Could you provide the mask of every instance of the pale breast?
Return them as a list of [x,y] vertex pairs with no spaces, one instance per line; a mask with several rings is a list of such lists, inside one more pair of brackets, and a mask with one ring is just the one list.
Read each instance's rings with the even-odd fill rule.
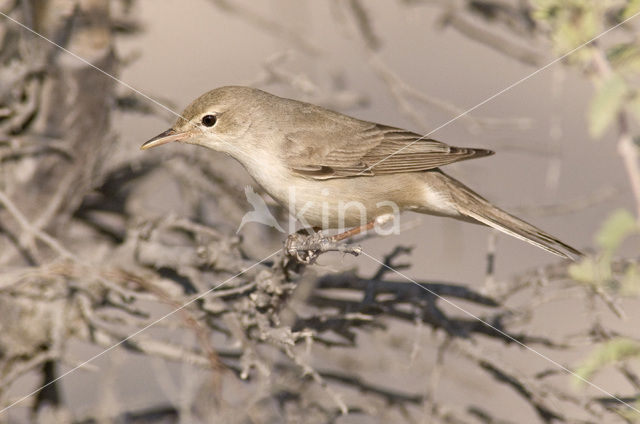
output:
[[318,181],[290,174],[287,179],[288,183],[283,183],[272,192],[265,187],[275,199],[289,210],[302,224],[327,229],[344,229],[363,225],[382,215],[392,214],[396,215],[405,210],[416,210],[424,204],[421,178],[415,174],[400,174],[370,177],[334,179]]

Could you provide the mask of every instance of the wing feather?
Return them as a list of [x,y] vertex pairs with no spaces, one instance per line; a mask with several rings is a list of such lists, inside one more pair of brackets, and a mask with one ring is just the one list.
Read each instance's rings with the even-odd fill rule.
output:
[[314,132],[301,130],[287,134],[286,161],[294,171],[309,178],[320,179],[340,178],[384,174],[425,171],[463,160],[492,155],[492,151],[484,149],[454,147],[432,139],[424,139],[418,134],[397,128],[361,121],[354,119],[351,126],[340,126],[340,134],[327,131],[326,136],[331,142],[310,138]]

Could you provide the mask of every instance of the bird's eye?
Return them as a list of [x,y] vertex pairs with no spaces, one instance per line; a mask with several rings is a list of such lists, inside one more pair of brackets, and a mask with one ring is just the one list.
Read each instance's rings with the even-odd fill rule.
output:
[[217,120],[216,116],[214,115],[205,115],[202,119],[202,124],[207,127],[210,127],[214,126]]

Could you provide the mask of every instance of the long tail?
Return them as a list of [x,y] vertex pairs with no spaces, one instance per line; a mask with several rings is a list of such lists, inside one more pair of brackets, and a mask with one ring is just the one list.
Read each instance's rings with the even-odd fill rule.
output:
[[442,173],[441,175],[445,177],[443,182],[448,186],[451,199],[460,213],[472,219],[536,246],[549,252],[568,259],[575,260],[585,254],[553,236],[518,218],[498,208],[458,181]]

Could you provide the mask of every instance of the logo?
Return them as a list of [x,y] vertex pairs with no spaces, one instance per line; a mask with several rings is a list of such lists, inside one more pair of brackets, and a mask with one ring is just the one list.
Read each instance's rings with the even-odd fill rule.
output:
[[[327,190],[323,190],[319,199],[313,201],[301,202],[296,195],[295,187],[290,187],[288,200],[289,208],[288,232],[280,225],[261,196],[254,191],[253,187],[247,185],[244,190],[247,201],[254,209],[244,214],[236,233],[240,232],[246,223],[258,223],[273,228],[283,233],[294,234],[299,227],[306,228],[314,227],[323,230],[337,230],[342,233],[348,229],[345,225],[346,217],[350,218],[349,222],[354,222],[354,212],[356,219],[359,215],[360,226],[367,225],[367,214],[375,216],[373,229],[380,235],[398,234],[400,232],[399,223],[400,208],[393,202],[387,200],[376,203],[377,211],[367,211],[362,203],[355,201],[336,200]],[[320,210],[321,220],[321,226],[314,222],[313,226],[306,221],[307,214],[312,211],[316,221]],[[331,227],[330,222],[338,222],[338,228]]]
[[239,233],[243,226],[248,222],[259,223],[274,228],[283,233],[285,233],[285,231],[279,224],[268,208],[263,198],[253,190],[252,186],[246,186],[244,190],[247,201],[253,206],[254,210],[246,213],[242,218],[240,225],[236,233]]

